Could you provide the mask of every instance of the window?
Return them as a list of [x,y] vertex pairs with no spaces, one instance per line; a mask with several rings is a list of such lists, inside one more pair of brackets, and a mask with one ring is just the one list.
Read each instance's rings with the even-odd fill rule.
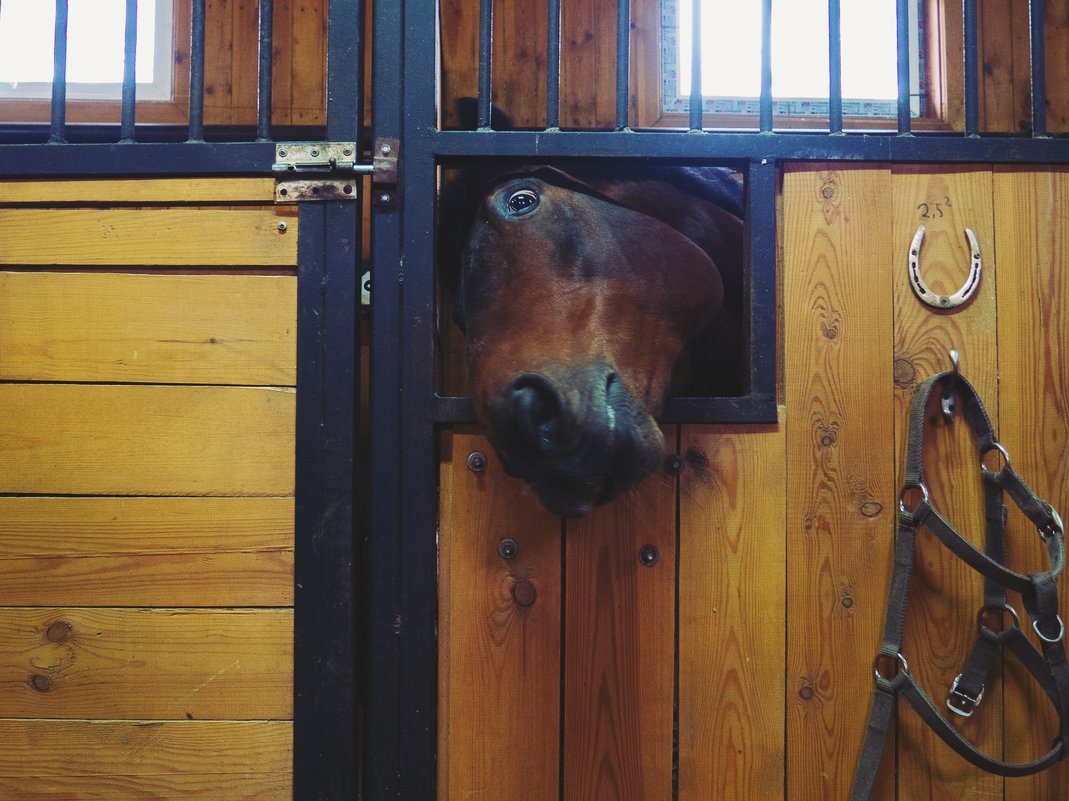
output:
[[[726,3],[715,0],[701,0],[703,113],[719,114],[757,114],[760,89],[761,5],[759,1]],[[771,20],[773,113],[781,120],[785,117],[819,117],[828,115],[828,0],[794,0],[773,3]],[[894,117],[897,113],[897,78],[896,3],[892,0],[840,0],[843,113],[849,117]],[[691,82],[692,0],[660,0],[662,27],[662,113],[689,112]],[[922,13],[919,0],[910,3],[910,95],[913,116],[923,115]]]
[[[67,97],[76,100],[113,100],[120,98],[124,58],[125,0],[70,0],[68,14]],[[55,4],[41,0],[4,0],[0,5],[0,99],[37,99],[50,97],[53,72]],[[136,68],[138,100],[172,101],[173,37],[173,0],[138,0],[138,34]]]

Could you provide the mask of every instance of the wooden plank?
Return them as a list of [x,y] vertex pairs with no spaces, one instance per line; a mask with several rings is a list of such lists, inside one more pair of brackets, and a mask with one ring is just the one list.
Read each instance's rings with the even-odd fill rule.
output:
[[544,128],[546,124],[546,95],[547,21],[544,4],[537,3],[511,3],[506,6],[507,13],[494,13],[493,74],[494,93],[498,103],[502,103],[517,127]]
[[232,50],[231,81],[233,95],[232,118],[235,124],[256,126],[257,120],[258,71],[259,45],[259,0],[232,0],[233,10],[234,45]]
[[189,799],[200,801],[253,798],[265,801],[289,801],[292,797],[292,725],[288,722],[213,722],[1,720],[0,725],[0,793],[9,798],[78,801],[143,801],[147,799]]
[[[814,164],[789,167],[784,176],[784,283],[787,487],[788,532],[787,573],[787,786],[791,798],[848,798],[872,692],[872,660],[879,644],[892,556],[895,507],[893,428],[891,284],[891,184],[887,169]],[[876,799],[893,798],[894,756],[888,753]]]
[[208,125],[226,125],[234,122],[233,115],[232,61],[235,35],[231,0],[206,0],[205,21],[204,102],[204,122]]
[[[1069,283],[1069,173],[1064,168],[1035,170],[1007,167],[997,169],[994,180],[998,262],[1003,266],[998,281],[1000,400],[1000,438],[1009,450],[1015,468],[1039,496],[1054,505],[1064,516],[1069,508],[1069,465],[1065,457],[1069,428],[1065,410],[1069,407],[1069,361],[1064,344],[1069,340]],[[1046,752],[1057,731],[1057,718],[1044,694],[1013,657],[1005,659],[1005,760],[1027,762]],[[1007,537],[1010,565],[1020,572],[1047,570],[1047,554],[1032,525],[1018,513],[1011,514]],[[1043,801],[1064,796],[1069,783],[1069,762],[1063,761],[1041,774],[1005,782],[1007,801]],[[1064,573],[1059,582],[1062,620],[1069,621],[1069,589]],[[1024,610],[1018,606],[1023,628],[1038,647]]]
[[458,128],[460,123],[456,105],[457,98],[477,96],[478,92],[478,35],[479,29],[478,12],[479,6],[466,0],[441,0],[439,17],[442,65],[441,76],[442,101],[441,110],[443,128]]
[[172,178],[131,180],[90,178],[70,180],[6,179],[0,182],[0,204],[18,204],[77,203],[94,204],[117,203],[179,203],[248,202],[273,203],[275,182],[273,178]]
[[213,719],[240,720],[290,719],[292,715],[292,662],[293,610],[220,610],[69,608],[0,608],[0,717],[39,718],[198,720]]
[[292,10],[293,2],[289,0],[276,0],[273,10],[272,85],[272,125],[289,125],[291,121],[292,91],[292,65],[294,54],[291,46]]
[[295,56],[292,61],[292,122],[296,125],[309,125],[322,124],[325,119],[326,75],[326,46],[327,4],[321,0],[306,0],[293,6],[292,19],[292,46]]
[[172,276],[75,273],[0,273],[0,380],[29,381],[89,381],[262,385],[295,385],[296,379],[296,278],[291,276],[204,275]]
[[[293,207],[257,208],[180,207],[174,208],[49,209],[33,208],[0,208],[0,265],[205,266],[292,266],[296,265],[297,219]],[[286,222],[286,230],[280,231],[279,223]]]
[[[556,801],[558,795],[561,617],[561,528],[559,519],[549,514],[520,482],[506,476],[486,438],[467,429],[443,432],[441,443],[441,497],[439,616],[439,724],[438,799],[523,798],[532,801]],[[484,453],[487,463],[483,472],[471,472],[466,461],[472,452]],[[514,558],[506,560],[499,553],[499,542],[507,536],[519,546]]]
[[293,603],[293,498],[112,498],[0,497],[0,598],[10,605],[151,606],[286,606]]
[[293,490],[295,392],[284,389],[183,386],[0,384],[0,452],[0,492],[14,494],[199,495],[291,495]]
[[1064,3],[1052,2],[1045,5],[1045,15],[1046,90],[1048,105],[1047,129],[1051,133],[1064,133],[1069,130],[1069,67],[1064,55],[1069,49],[1069,7]]
[[[993,421],[998,419],[995,285],[997,280],[990,169],[966,167],[943,169],[902,165],[892,168],[894,265],[895,389],[894,425],[899,477],[904,463],[911,401],[917,385],[930,375],[950,368],[949,349],[959,351],[963,372],[983,398]],[[940,704],[956,676],[961,672],[976,635],[975,616],[983,601],[983,578],[947,551],[931,533],[920,531],[907,612],[904,652],[912,671]],[[925,474],[934,504],[979,547],[983,548],[984,504],[974,441],[967,425],[944,425],[935,402],[925,434]],[[899,716],[899,792],[910,799],[1001,798],[1003,780],[972,767],[946,747],[911,710]],[[910,244],[918,226],[925,225],[925,235],[919,256],[922,276],[935,293],[956,293],[969,276],[972,255],[963,229],[973,229],[980,245],[983,264],[981,283],[969,303],[950,312],[936,311],[920,302],[910,289],[907,274]],[[1000,696],[994,685],[985,693],[984,709],[967,720],[947,713],[966,737],[992,755],[1001,753]]]
[[[566,601],[564,661],[563,798],[587,801],[631,801],[671,797],[673,778],[674,673],[676,537],[676,479],[660,471],[646,478],[640,487],[576,520],[566,521]],[[640,552],[649,545],[657,549],[658,561],[652,567],[640,563]],[[675,453],[676,429],[665,430],[669,451]]]
[[615,102],[616,6],[589,0],[562,4],[561,63],[561,127],[610,128],[615,125]]
[[679,613],[679,801],[738,798],[775,800],[783,798],[786,744],[784,739],[786,590],[785,451],[786,433],[785,410],[780,408],[778,426],[684,426],[680,449],[687,465],[681,477],[680,504]]

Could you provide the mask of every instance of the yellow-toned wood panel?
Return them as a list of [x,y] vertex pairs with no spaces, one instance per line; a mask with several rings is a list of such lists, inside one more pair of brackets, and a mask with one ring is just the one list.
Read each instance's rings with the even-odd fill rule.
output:
[[[1069,342],[1069,184],[1069,173],[1063,168],[1037,170],[1005,167],[995,171],[995,220],[998,232],[997,255],[1001,268],[998,279],[1000,428],[999,437],[1010,452],[1014,467],[1038,495],[1065,515],[1069,507],[1069,463],[1066,459],[1066,444],[1069,439],[1069,360],[1064,343]],[[1043,691],[1015,658],[1005,659],[1005,759],[1017,762],[1031,761],[1046,752],[1057,732],[1058,720]],[[1048,554],[1031,523],[1015,512],[1008,527],[1008,556],[1011,567],[1024,573],[1048,569]],[[1069,762],[1064,760],[1043,773],[1005,782],[1007,801],[1043,801],[1065,797],[1069,791]],[[1064,572],[1058,581],[1062,619],[1069,622],[1069,578]],[[1037,648],[1040,644],[1027,624],[1021,625]],[[1017,603],[1022,622],[1029,619]]]
[[20,718],[242,720],[288,719],[292,717],[293,610],[219,610],[73,608],[0,608],[0,718]]
[[[893,294],[895,329],[894,375],[896,464],[899,484],[905,458],[910,406],[916,386],[932,374],[950,369],[949,349],[959,351],[962,371],[979,392],[997,429],[998,416],[995,288],[998,282],[992,204],[992,180],[989,168],[939,168],[903,165],[892,168],[894,267]],[[964,665],[976,635],[975,614],[983,603],[983,578],[944,548],[934,536],[922,529],[919,533],[909,597],[903,651],[912,671],[935,699],[942,700]],[[924,472],[934,505],[982,550],[983,546],[984,504],[976,446],[967,424],[946,426],[935,402],[926,422]],[[1003,779],[977,769],[953,753],[910,709],[899,715],[898,781],[901,795],[912,799],[1001,798]],[[910,287],[907,269],[911,242],[919,224],[926,228],[919,256],[922,277],[934,292],[947,295],[957,292],[970,275],[972,253],[963,229],[970,228],[977,237],[984,265],[980,284],[967,304],[950,311],[935,310],[919,301]],[[955,720],[961,733],[989,754],[1001,754],[1001,718],[989,711],[1000,708],[1000,693],[992,677],[982,708],[972,718]]]
[[[872,692],[872,660],[878,646],[892,556],[895,509],[893,426],[891,283],[891,183],[888,169],[812,163],[789,167],[784,176],[784,323],[787,424],[787,684],[787,791],[790,799],[848,798]],[[894,754],[887,756],[876,799],[893,798]]]
[[296,265],[297,215],[292,207],[234,208],[192,207],[170,208],[50,209],[36,208],[0,208],[0,265],[98,265],[102,266],[265,267],[292,266]]
[[[486,438],[467,429],[443,432],[441,443],[441,498],[439,613],[439,727],[438,796],[440,800],[482,797],[519,798],[542,801],[558,798],[561,618],[561,520],[547,512],[521,482],[506,475]],[[499,542],[510,537],[518,546],[514,558],[504,559],[499,552]],[[487,466],[479,473],[468,469],[468,458],[471,453],[483,453]]]
[[680,447],[685,463],[680,489],[679,628],[679,801],[738,798],[773,800],[784,798],[785,743],[783,719],[786,606],[785,455],[785,409],[780,408],[778,425],[730,427],[684,426]]
[[[566,598],[564,662],[563,779],[564,797],[594,801],[636,801],[671,797],[673,775],[674,670],[676,559],[676,478],[661,470],[646,478],[639,489],[625,494],[577,520],[566,520]],[[665,429],[666,448],[674,454],[677,434],[675,427]],[[656,549],[656,563],[648,565],[639,560],[644,548]]]
[[29,381],[87,381],[262,385],[294,385],[296,381],[296,278],[292,276],[218,275],[157,276],[108,273],[0,272],[0,380]]
[[294,478],[295,392],[286,389],[183,386],[32,384],[0,384],[0,492],[14,494],[199,495],[292,495]]
[[292,723],[278,721],[216,722],[0,720],[0,794],[7,798],[77,801],[144,801],[148,799],[180,799],[193,801],[250,800],[263,801],[289,801],[292,797]]
[[84,203],[89,204],[118,203],[176,203],[250,202],[273,203],[275,182],[273,178],[181,178],[177,179],[141,179],[135,180],[103,179],[55,180],[27,179],[7,179],[0,182],[0,204]]

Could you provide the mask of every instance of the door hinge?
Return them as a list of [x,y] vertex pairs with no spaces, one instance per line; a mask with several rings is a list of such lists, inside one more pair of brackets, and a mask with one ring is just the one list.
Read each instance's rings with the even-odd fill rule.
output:
[[375,140],[371,163],[359,163],[356,142],[285,142],[276,144],[276,160],[271,169],[277,175],[275,198],[276,203],[335,200],[356,200],[358,196],[357,176],[370,175],[372,180],[372,202],[378,205],[395,205],[397,192],[397,159],[399,151],[399,140],[382,138]]

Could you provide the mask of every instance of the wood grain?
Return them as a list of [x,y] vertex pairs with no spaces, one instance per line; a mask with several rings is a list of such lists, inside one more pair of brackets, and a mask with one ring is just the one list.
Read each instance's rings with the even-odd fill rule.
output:
[[[784,242],[783,247],[787,429],[787,686],[787,784],[789,798],[845,798],[849,794],[872,691],[871,662],[879,644],[892,553],[895,503],[891,372],[893,351],[891,309],[887,299],[891,280],[891,182],[886,169],[815,164],[788,168],[784,176]],[[892,798],[894,758],[887,758],[876,798]]]
[[679,801],[738,798],[783,799],[786,746],[783,721],[786,607],[785,448],[786,437],[785,410],[780,409],[778,426],[684,426],[680,448],[687,466],[681,477],[679,569]]
[[143,801],[147,799],[178,798],[199,801],[289,801],[292,796],[292,725],[288,722],[213,722],[0,720],[0,791],[6,798],[93,801]]
[[0,384],[0,453],[0,492],[17,494],[214,495],[290,495],[293,491],[294,416],[295,392],[284,389],[183,386]]
[[[1069,338],[1069,286],[1065,280],[1069,266],[1069,171],[1005,167],[995,170],[995,219],[998,231],[997,256],[1001,268],[998,281],[1000,400],[1000,439],[1010,451],[1014,467],[1035,492],[1064,514],[1069,507],[1069,467],[1065,455],[1069,432],[1069,358],[1064,347]],[[1057,730],[1057,719],[1044,693],[1012,657],[1005,660],[1005,759],[1027,762],[1046,752]],[[1025,573],[1048,569],[1047,553],[1030,522],[1013,511],[1007,533],[1010,566]],[[1040,775],[1005,782],[1007,801],[1044,801],[1069,795],[1069,763],[1062,761]],[[1058,581],[1062,619],[1069,621],[1069,580],[1064,573]],[[1023,608],[1017,604],[1025,630],[1038,648]]]
[[[995,287],[998,283],[990,169],[965,167],[944,169],[903,165],[891,169],[894,217],[895,436],[899,477],[904,463],[910,406],[916,385],[934,373],[950,369],[949,349],[958,350],[962,371],[980,394],[997,429],[998,414]],[[975,616],[983,601],[983,579],[950,553],[928,531],[920,531],[906,618],[904,653],[912,671],[933,698],[941,702],[963,665],[975,638]],[[983,548],[984,504],[975,444],[967,424],[945,426],[935,402],[925,429],[925,476],[935,506],[978,546]],[[1001,798],[1003,780],[974,768],[947,748],[911,710],[899,716],[899,791],[912,799]],[[948,312],[936,311],[918,301],[909,287],[907,272],[910,244],[919,223],[927,229],[920,254],[922,277],[936,293],[954,293],[969,275],[971,252],[963,231],[967,227],[975,232],[984,262],[981,283],[969,303]],[[986,691],[983,708],[969,720],[948,713],[964,736],[990,754],[1001,752],[1000,696],[997,686]]]
[[0,717],[34,718],[131,719],[211,719],[244,720],[287,719],[292,718],[292,610],[225,610],[65,608],[8,608],[0,608]]
[[[486,438],[467,429],[443,432],[441,443],[439,630],[439,800],[486,797],[547,801],[558,799],[559,782],[561,586],[561,528],[559,519],[549,514],[519,480],[506,476]],[[518,545],[518,553],[509,561],[498,554],[499,542],[507,536]],[[477,473],[468,469],[467,458],[473,451],[486,455],[486,469]]]
[[[199,266],[291,266],[296,265],[297,221],[293,207],[261,208],[180,207],[176,208],[45,209],[39,208],[0,208],[0,265]],[[286,231],[279,231],[279,222],[286,222]]]
[[287,276],[244,276],[210,275],[168,276],[108,274],[0,272],[0,381],[84,381],[266,385],[294,386],[296,379],[296,278]]
[[[676,480],[661,471],[650,476],[636,489],[578,519],[566,521],[566,599],[563,745],[564,797],[584,801],[630,801],[672,797],[676,531],[675,526]],[[640,564],[639,553],[649,545],[657,549],[659,559],[653,567]],[[675,428],[666,429],[666,445],[674,454]]]
[[243,202],[274,203],[274,178],[171,178],[130,180],[89,178],[72,180],[10,179],[0,180],[0,203],[20,205],[74,203],[94,204],[117,203],[190,203],[199,204],[216,202],[233,203]]

